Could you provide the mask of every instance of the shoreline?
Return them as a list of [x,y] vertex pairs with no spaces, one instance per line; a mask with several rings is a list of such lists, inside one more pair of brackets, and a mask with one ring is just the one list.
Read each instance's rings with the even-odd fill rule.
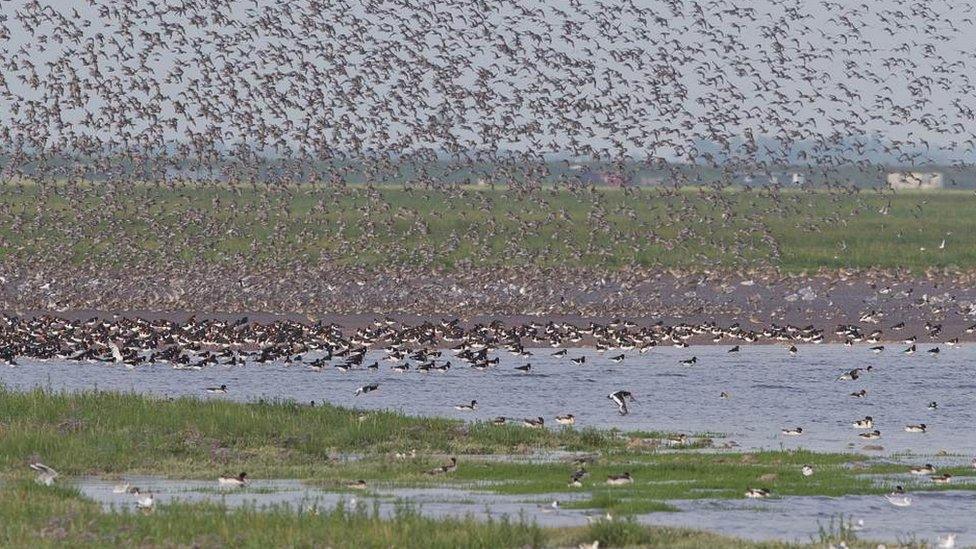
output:
[[[105,321],[131,320],[162,321],[184,324],[189,321],[212,321],[232,323],[247,317],[249,323],[266,325],[282,322],[295,322],[308,326],[317,324],[338,326],[345,337],[351,337],[358,331],[392,320],[401,329],[454,321],[467,332],[475,327],[496,324],[509,328],[529,325],[564,324],[583,329],[591,325],[606,326],[616,322],[634,323],[632,331],[654,327],[697,326],[709,323],[722,330],[738,324],[743,330],[761,333],[773,327],[812,327],[823,332],[823,342],[810,342],[762,337],[755,341],[725,338],[713,342],[713,335],[706,333],[693,335],[684,341],[690,346],[713,345],[783,345],[844,344],[845,338],[835,333],[838,326],[858,326],[866,334],[878,329],[883,333],[876,342],[857,341],[856,345],[912,345],[903,340],[914,336],[916,345],[939,345],[954,338],[959,343],[976,343],[976,319],[954,318],[941,321],[942,333],[937,337],[929,337],[931,322],[918,319],[908,322],[898,332],[887,329],[895,320],[885,323],[858,322],[859,318],[833,319],[829,322],[789,322],[764,324],[727,315],[716,319],[706,319],[703,314],[691,319],[648,317],[641,318],[569,315],[476,315],[461,317],[449,315],[387,314],[330,314],[314,317],[296,313],[280,314],[263,312],[149,311],[145,310],[113,311],[88,309],[63,311],[32,310],[24,311],[0,311],[3,315],[24,320],[52,317],[71,322],[83,322],[94,318]],[[573,348],[594,347],[596,342],[592,335],[585,334],[580,342],[563,341],[558,348]],[[525,349],[557,348],[527,340],[524,344]],[[661,341],[658,346],[665,347],[674,344]]]

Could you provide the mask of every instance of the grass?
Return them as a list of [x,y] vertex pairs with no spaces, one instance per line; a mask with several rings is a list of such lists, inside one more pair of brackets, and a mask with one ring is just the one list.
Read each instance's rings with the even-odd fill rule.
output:
[[224,546],[251,547],[316,546],[353,547],[417,547],[450,548],[540,547],[546,544],[546,533],[542,528],[522,520],[497,520],[479,521],[472,518],[438,520],[425,517],[415,510],[401,508],[391,517],[385,518],[364,506],[348,509],[341,505],[316,513],[302,512],[283,506],[259,509],[245,508],[230,510],[210,504],[181,504],[161,505],[150,515],[129,512],[105,513],[94,503],[83,500],[70,490],[48,488],[29,482],[23,482],[0,492],[0,547],[49,547],[80,546],[107,547],[151,545],[211,547]]
[[622,451],[627,441],[608,432],[591,429],[536,430],[515,426],[467,425],[457,420],[412,417],[389,411],[362,412],[324,404],[313,407],[286,402],[238,403],[217,399],[203,400],[187,398],[168,400],[132,394],[98,392],[59,394],[37,389],[26,393],[0,389],[0,469],[12,467],[35,453],[51,461],[57,456],[72,456],[58,468],[69,474],[97,474],[138,471],[170,473],[192,474],[210,475],[229,466],[245,466],[256,474],[302,476],[326,467],[336,455],[345,452],[379,454],[416,450],[422,454],[522,453],[550,449],[601,451]]
[[[826,268],[908,268],[918,272],[933,267],[976,268],[976,195],[969,191],[838,194],[819,191],[784,191],[772,198],[767,191],[706,193],[700,188],[665,196],[658,189],[575,191],[547,189],[529,192],[506,189],[404,190],[397,187],[329,189],[307,186],[286,192],[278,189],[206,187],[178,190],[136,184],[106,195],[85,194],[49,184],[0,187],[0,257],[61,264],[67,256],[71,262],[105,268],[163,261],[170,265],[223,264],[243,255],[255,270],[264,265],[280,269],[282,262],[303,265],[434,267],[451,270],[476,266],[567,266],[615,270],[632,266],[687,269],[742,268],[771,265],[792,273]],[[762,230],[768,230],[774,241],[762,238]],[[943,237],[947,248],[938,249]],[[890,202],[887,214],[879,213]]]
[[[608,431],[537,430],[411,417],[389,412],[371,412],[361,421],[360,412],[327,406],[313,408],[286,403],[245,403],[192,399],[163,400],[131,394],[105,393],[59,394],[39,390],[23,393],[0,390],[0,514],[0,546],[104,546],[156,544],[212,546],[323,545],[367,547],[468,547],[563,546],[599,540],[602,546],[694,547],[759,545],[688,530],[643,527],[625,517],[637,514],[672,510],[667,500],[701,498],[740,498],[748,487],[769,487],[775,496],[873,494],[890,490],[871,476],[904,472],[907,467],[875,462],[859,455],[777,451],[750,453],[706,453],[629,447],[625,438]],[[65,479],[82,474],[120,475],[142,473],[187,478],[214,478],[217,474],[245,470],[254,478],[296,478],[341,491],[351,481],[363,479],[371,486],[435,485],[561,499],[563,508],[591,508],[613,513],[615,521],[598,521],[585,528],[550,530],[518,520],[480,522],[473,519],[434,520],[407,508],[388,518],[364,508],[325,510],[316,515],[285,507],[228,509],[212,505],[177,503],[160,506],[150,517],[129,512],[107,513],[62,480],[51,488],[36,485],[25,463],[33,454],[60,471]],[[565,462],[509,461],[464,457],[463,452],[563,449],[582,449],[594,456],[582,489],[566,486],[575,465]],[[459,468],[453,473],[431,477],[423,472],[443,462],[445,452],[460,455]],[[630,485],[610,488],[603,481],[607,475],[629,471],[636,481]],[[937,489],[970,488],[963,468],[952,469],[960,482]],[[395,459],[389,451],[421,450],[417,458]],[[331,460],[339,451],[356,451],[360,459]],[[803,477],[799,469],[806,463],[816,468],[814,477]]]
[[689,549],[721,546],[755,549],[788,547],[780,543],[753,543],[709,533],[677,528],[642,526],[630,519],[599,520],[584,528],[542,528],[519,517],[482,520],[470,518],[435,519],[426,517],[411,507],[401,506],[389,517],[382,517],[376,508],[360,504],[350,508],[342,504],[328,510],[298,510],[286,506],[228,509],[217,505],[179,503],[160,505],[150,514],[123,511],[106,513],[96,504],[81,498],[75,490],[55,487],[43,487],[29,481],[21,481],[0,491],[0,547],[107,547],[130,546],[256,547],[352,547],[363,548],[422,547],[426,548],[569,547],[598,540],[601,547],[669,547]]
[[[835,495],[882,492],[884,488],[872,476],[906,471],[905,467],[870,462],[860,455],[777,451],[750,453],[703,453],[691,451],[661,451],[653,447],[631,447],[628,437],[597,429],[540,430],[434,418],[422,418],[382,411],[361,412],[327,405],[312,407],[283,402],[239,403],[215,399],[186,398],[167,400],[133,394],[97,392],[64,394],[38,390],[23,392],[0,391],[0,475],[16,478],[29,476],[25,463],[34,455],[66,476],[89,475],[159,474],[181,478],[208,478],[244,470],[254,478],[298,478],[339,490],[360,478],[374,484],[409,486],[443,484],[482,488],[504,494],[587,494],[583,501],[569,504],[632,513],[661,510],[665,500],[709,497],[738,498],[750,487],[768,487],[777,495]],[[579,451],[595,457],[583,490],[566,486],[575,466],[564,461],[478,459],[477,455],[555,451]],[[424,472],[443,463],[448,455],[460,456],[461,467],[450,475],[429,476]],[[610,487],[602,483],[606,476],[629,471],[637,481],[628,486]],[[958,482],[942,488],[968,487],[965,468],[954,469]],[[812,477],[802,477],[800,467],[810,463],[818,472]],[[418,457],[397,458],[415,449]]]

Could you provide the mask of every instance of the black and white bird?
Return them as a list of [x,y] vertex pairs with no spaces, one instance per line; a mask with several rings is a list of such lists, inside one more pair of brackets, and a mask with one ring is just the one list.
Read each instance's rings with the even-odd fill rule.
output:
[[223,394],[227,393],[227,387],[224,383],[218,387],[209,387],[204,390],[208,393],[215,394]]
[[374,391],[378,390],[379,384],[377,383],[371,383],[358,388],[355,392],[355,396],[362,394],[367,394]]
[[637,402],[631,392],[623,390],[617,390],[606,397],[617,405],[620,415],[627,415],[629,412],[626,401]]
[[242,472],[237,476],[222,476],[218,477],[218,485],[222,487],[245,487],[249,482],[246,472]]
[[457,404],[453,407],[459,411],[473,411],[477,409],[477,400],[473,400],[468,404]]

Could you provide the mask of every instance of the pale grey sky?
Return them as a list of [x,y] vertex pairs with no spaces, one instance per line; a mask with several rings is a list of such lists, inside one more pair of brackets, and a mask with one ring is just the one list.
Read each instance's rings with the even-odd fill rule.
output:
[[[225,145],[277,141],[355,151],[469,148],[563,153],[584,143],[613,158],[626,154],[681,158],[701,140],[768,143],[778,137],[817,143],[843,142],[835,154],[869,158],[878,151],[842,149],[864,134],[929,146],[928,157],[943,160],[972,158],[974,87],[970,78],[974,64],[972,5],[961,1],[806,2],[693,2],[499,1],[436,3],[422,1],[378,2],[133,0],[84,2],[8,0],[1,3],[0,67],[9,95],[0,98],[0,119],[8,129],[7,144],[23,137],[32,120],[46,120],[49,132],[36,140],[75,142],[87,136],[128,146],[188,141],[214,130]],[[161,15],[149,15],[150,6],[166,6]],[[184,41],[168,31],[182,28]]]

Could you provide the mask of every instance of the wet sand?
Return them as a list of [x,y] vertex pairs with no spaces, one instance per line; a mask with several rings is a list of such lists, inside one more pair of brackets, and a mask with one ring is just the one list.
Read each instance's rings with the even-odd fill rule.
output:
[[[329,295],[310,296],[290,309],[288,299],[226,295],[218,297],[195,296],[196,308],[156,302],[132,292],[126,297],[126,285],[97,307],[84,307],[92,298],[77,296],[54,280],[47,289],[58,295],[58,302],[44,305],[28,290],[18,294],[11,292],[12,287],[24,289],[24,283],[7,280],[0,309],[6,314],[27,317],[49,314],[70,319],[135,317],[183,322],[191,318],[233,321],[245,316],[251,321],[265,323],[279,320],[340,325],[349,333],[380,319],[391,318],[405,326],[456,319],[465,327],[499,321],[509,326],[528,323],[606,324],[619,318],[645,326],[660,322],[666,325],[712,323],[722,326],[741,325],[744,330],[760,331],[774,325],[813,326],[825,332],[826,341],[843,341],[833,333],[837,325],[858,325],[866,332],[881,329],[883,341],[898,341],[915,335],[920,343],[941,341],[958,337],[962,341],[976,341],[976,333],[965,332],[976,323],[976,285],[968,276],[944,274],[924,277],[881,273],[830,274],[788,277],[713,275],[680,276],[660,273],[653,276],[596,280],[577,287],[567,279],[556,277],[544,288],[535,283],[507,283],[513,287],[474,288],[454,280],[453,290],[432,291],[433,281],[419,278],[404,282],[405,289],[386,293],[392,281],[381,277],[365,283],[348,283]],[[711,343],[710,337],[696,336],[689,343]],[[897,332],[889,329],[900,322],[906,326]],[[403,299],[404,294],[425,297]]]

